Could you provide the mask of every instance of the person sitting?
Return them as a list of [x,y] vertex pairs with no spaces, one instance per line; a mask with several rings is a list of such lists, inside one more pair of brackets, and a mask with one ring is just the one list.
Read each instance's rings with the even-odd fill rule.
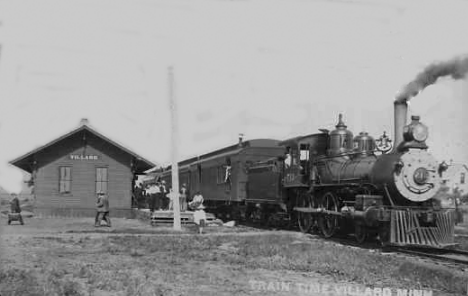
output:
[[24,222],[21,213],[21,209],[20,205],[19,200],[16,193],[12,193],[11,195],[12,199],[10,202],[10,212],[8,215],[8,224],[10,225],[12,221],[19,221],[21,225],[24,225]]
[[190,210],[191,208],[194,212],[194,222],[198,227],[198,231],[201,235],[203,233],[203,229],[205,225],[206,221],[206,214],[204,210],[205,208],[203,204],[204,200],[204,199],[202,195],[199,190],[195,195],[192,200],[189,204]]

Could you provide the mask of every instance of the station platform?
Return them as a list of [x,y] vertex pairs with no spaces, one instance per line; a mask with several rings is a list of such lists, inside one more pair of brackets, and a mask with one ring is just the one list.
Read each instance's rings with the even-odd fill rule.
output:
[[[174,216],[174,212],[171,210],[159,210],[152,213],[147,209],[135,209],[138,218],[144,220],[149,220],[151,224],[168,223],[173,223]],[[180,212],[181,224],[191,224],[195,222],[193,217],[194,211],[183,211],[185,212]],[[217,219],[213,213],[206,213],[206,223],[213,222]]]

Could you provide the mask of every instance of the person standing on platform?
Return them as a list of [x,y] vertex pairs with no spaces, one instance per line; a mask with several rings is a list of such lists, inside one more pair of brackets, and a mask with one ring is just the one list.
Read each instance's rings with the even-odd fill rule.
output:
[[193,210],[194,210],[194,223],[198,226],[198,230],[199,234],[203,234],[203,228],[205,227],[206,219],[206,214],[204,210],[205,208],[203,204],[204,200],[202,194],[198,191],[193,198],[193,200],[189,203],[189,207]]
[[143,185],[144,184],[137,184],[135,188],[134,193],[136,200],[138,210],[139,209],[143,207],[144,209],[145,197],[145,189]]
[[155,209],[158,205],[158,200],[159,186],[158,188],[157,184],[153,184],[149,189],[147,192],[148,192],[149,196],[149,208],[151,213],[153,213]]
[[148,184],[147,183],[144,187],[144,193],[143,195],[145,199],[146,203],[146,206],[149,210],[151,207],[151,202],[150,198],[151,198],[149,193],[150,189],[150,185]]
[[160,208],[164,210],[166,210],[168,206],[168,199],[166,196],[166,195],[168,192],[166,188],[166,182],[163,180],[162,180],[159,187],[160,193]]
[[173,200],[174,196],[172,188],[170,188],[169,191],[170,192],[166,194],[166,197],[168,201],[168,205],[167,210],[173,210]]
[[180,208],[181,212],[185,212],[187,209],[187,199],[188,193],[187,186],[184,182],[180,190]]

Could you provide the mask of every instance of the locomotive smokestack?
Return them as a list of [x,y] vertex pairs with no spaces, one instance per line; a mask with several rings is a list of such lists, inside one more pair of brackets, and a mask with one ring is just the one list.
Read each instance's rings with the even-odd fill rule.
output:
[[401,100],[395,100],[394,103],[394,124],[395,128],[394,137],[394,145],[393,152],[395,152],[400,143],[403,142],[403,129],[407,122],[407,114],[408,108],[407,101],[405,98],[404,100],[400,99]]

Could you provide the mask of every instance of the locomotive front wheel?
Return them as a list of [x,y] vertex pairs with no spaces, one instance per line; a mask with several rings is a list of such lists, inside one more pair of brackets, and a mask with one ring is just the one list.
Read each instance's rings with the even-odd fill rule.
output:
[[[337,215],[329,214],[321,214],[318,221],[319,223],[319,228],[322,234],[325,238],[329,238],[335,235],[338,229],[339,222],[339,218]],[[334,194],[329,191],[322,196],[321,201],[321,208],[325,210],[330,211],[338,212],[338,200]]]
[[[301,232],[305,233],[309,232],[313,224],[313,218],[311,214],[311,213],[302,212],[298,212],[297,214],[298,218],[298,224]],[[300,194],[298,197],[297,207],[311,208],[311,205],[310,196],[305,193],[304,194]]]
[[355,227],[355,237],[357,241],[359,244],[363,244],[367,239],[368,237],[368,233],[365,228],[365,227],[359,224],[356,224]]

